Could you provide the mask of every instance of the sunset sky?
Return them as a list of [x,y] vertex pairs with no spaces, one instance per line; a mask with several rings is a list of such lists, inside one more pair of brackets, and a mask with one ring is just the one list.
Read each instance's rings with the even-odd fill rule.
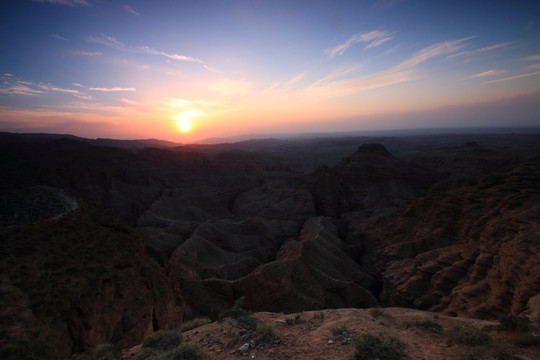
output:
[[208,138],[248,134],[312,133],[417,128],[540,126],[540,1],[378,0],[335,1],[253,0],[182,1],[50,0],[12,0],[0,6],[0,131],[66,133],[92,138],[99,137],[128,139],[155,138],[186,143]]

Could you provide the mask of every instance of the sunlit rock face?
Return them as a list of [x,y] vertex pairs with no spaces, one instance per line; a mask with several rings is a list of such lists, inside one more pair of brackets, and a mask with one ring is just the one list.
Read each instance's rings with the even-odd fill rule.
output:
[[381,272],[383,283],[382,301],[387,304],[435,310],[450,314],[492,318],[504,313],[519,314],[526,310],[529,300],[540,293],[540,250],[538,240],[540,236],[540,163],[537,159],[517,167],[510,172],[489,176],[479,180],[451,180],[435,185],[426,196],[412,201],[405,206],[391,211],[376,213],[369,218],[350,222],[350,232],[363,240],[373,253],[373,266]]

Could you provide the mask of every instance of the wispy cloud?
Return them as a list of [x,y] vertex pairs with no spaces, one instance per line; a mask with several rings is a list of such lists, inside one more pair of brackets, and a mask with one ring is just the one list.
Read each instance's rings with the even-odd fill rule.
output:
[[303,72],[295,76],[286,83],[288,85],[292,85],[296,83],[306,76],[307,74],[307,72]]
[[217,69],[213,67],[207,65],[203,65],[203,68],[211,72],[217,73],[221,73],[222,72]]
[[170,59],[182,61],[195,62],[199,62],[201,61],[197,59],[189,56],[184,55],[174,54],[163,52],[147,46],[140,46],[135,48],[136,51],[143,53],[155,55],[159,55],[164,56]]
[[33,96],[45,94],[53,92],[75,95],[82,95],[79,90],[59,87],[49,83],[38,83],[24,80],[16,79],[13,74],[4,74],[4,81],[0,85],[0,94]]
[[506,72],[505,70],[490,70],[475,74],[470,76],[470,78],[481,78],[485,77],[494,76],[502,74]]
[[315,86],[319,84],[332,82],[338,80],[343,77],[350,76],[359,70],[359,69],[363,67],[363,64],[356,64],[356,65],[345,68],[338,69],[334,71],[323,77],[315,82],[312,86]]
[[379,46],[384,43],[394,38],[393,34],[385,31],[377,30],[367,32],[359,33],[355,34],[349,38],[345,43],[340,44],[333,48],[326,49],[325,52],[327,54],[332,58],[338,55],[343,55],[343,53],[353,45],[359,43],[368,43],[364,49],[367,49]]
[[540,75],[540,71],[536,71],[534,72],[521,74],[503,78],[499,79],[492,80],[485,82],[488,83],[493,83],[498,82],[507,81],[524,78],[533,76]]
[[139,16],[141,15],[130,6],[128,5],[124,5],[123,7],[125,11],[131,14],[138,16]]
[[483,47],[475,51],[482,52],[486,52],[491,51],[502,48],[506,47],[513,44],[513,42],[505,42],[501,43],[485,47]]
[[[449,55],[450,58],[468,57],[478,55],[486,54],[492,52],[496,51],[494,50],[504,49],[508,47],[513,44],[515,43],[513,42],[505,42],[497,44],[496,44],[476,49],[464,51],[457,53]],[[473,37],[468,38],[472,40]]]
[[97,87],[91,87],[87,89],[92,91],[111,92],[124,91],[128,92],[132,91],[136,91],[136,88],[128,87],[130,88],[120,87],[113,87],[109,88]]
[[534,55],[523,58],[523,60],[528,61],[536,61],[540,60],[540,54],[536,54],[538,55]]
[[72,83],[73,86],[82,87],[84,88],[85,86],[79,83]]
[[94,52],[80,51],[76,51],[78,52],[74,52],[73,55],[85,56],[90,57],[95,57],[103,55],[103,53],[101,52]]
[[70,41],[66,38],[61,36],[62,35],[56,34],[51,34],[51,38],[52,37],[56,39],[66,41]]
[[97,43],[104,45],[115,50],[124,51],[131,51],[133,52],[134,50],[126,46],[115,38],[111,36],[105,35],[104,36],[103,34],[98,37],[89,36],[88,39],[90,42]]
[[75,89],[68,89],[55,86],[56,85],[39,83],[39,84],[35,85],[42,90],[51,91],[63,93],[74,94],[80,94],[80,91]]
[[15,95],[23,95],[32,96],[42,94],[44,93],[44,91],[37,89],[35,89],[23,84],[11,84],[9,85],[0,87],[0,93],[2,94]]
[[334,80],[329,76],[324,77],[325,81],[319,80],[306,89],[306,93],[315,96],[342,96],[368,89],[383,87],[415,79],[422,76],[422,72],[417,69],[419,65],[431,59],[442,56],[454,53],[464,47],[463,42],[471,38],[464,38],[456,40],[441,42],[427,47],[419,51],[400,63],[388,69],[368,75],[357,78],[338,80]]
[[124,98],[122,98],[119,100],[127,104],[132,105],[138,105],[139,103],[133,100],[128,99]]
[[135,47],[126,45],[119,41],[115,38],[111,36],[105,35],[100,35],[99,37],[95,37],[91,36],[88,38],[90,42],[98,43],[106,46],[115,50],[136,53],[144,54],[157,55],[163,56],[167,58],[180,61],[195,62],[201,62],[200,60],[189,56],[179,54],[163,52],[147,46],[135,46]]
[[90,6],[89,2],[85,0],[32,0],[35,2],[44,3],[48,3],[62,5],[72,6],[81,5]]

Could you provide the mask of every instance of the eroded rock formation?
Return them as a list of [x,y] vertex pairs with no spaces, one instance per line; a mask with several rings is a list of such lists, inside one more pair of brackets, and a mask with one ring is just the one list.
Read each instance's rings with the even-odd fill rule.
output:
[[368,218],[356,218],[350,222],[351,237],[354,232],[371,249],[374,261],[373,266],[381,272],[384,284],[381,298],[388,305],[408,306],[441,311],[445,313],[476,317],[495,317],[504,313],[520,314],[525,311],[529,300],[540,293],[540,185],[540,161],[530,161],[507,173],[495,174],[479,180],[450,180],[433,187],[427,196],[409,202],[406,206],[389,211],[376,213]]

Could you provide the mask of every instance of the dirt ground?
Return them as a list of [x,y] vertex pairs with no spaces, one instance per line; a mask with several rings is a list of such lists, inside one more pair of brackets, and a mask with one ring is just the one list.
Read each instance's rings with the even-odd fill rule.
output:
[[[256,313],[252,316],[266,324],[271,324],[272,335],[263,336],[260,331],[251,330],[232,319],[211,323],[184,333],[183,342],[198,343],[211,359],[284,359],[306,360],[321,359],[349,359],[355,351],[353,341],[355,336],[364,332],[383,333],[396,336],[407,345],[406,351],[412,359],[436,360],[441,359],[513,359],[528,360],[540,359],[540,348],[536,346],[517,346],[513,344],[517,333],[498,329],[499,322],[445,316],[434,313],[402,308],[386,308],[382,309],[344,309],[304,312],[296,314]],[[472,346],[451,343],[448,333],[453,327],[476,328],[489,335],[492,339],[488,345]],[[140,345],[124,352],[124,359],[134,359],[140,350]],[[418,326],[418,322],[423,321],[439,324],[441,329],[426,329]],[[539,335],[538,328],[532,328],[529,333]]]

